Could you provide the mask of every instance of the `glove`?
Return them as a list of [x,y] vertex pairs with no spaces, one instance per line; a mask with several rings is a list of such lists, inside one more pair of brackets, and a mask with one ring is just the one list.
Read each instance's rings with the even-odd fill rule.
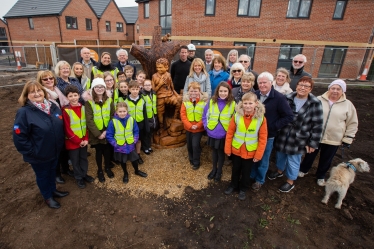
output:
[[350,144],[343,142],[342,143],[341,147],[344,148],[348,148],[349,149],[350,148]]

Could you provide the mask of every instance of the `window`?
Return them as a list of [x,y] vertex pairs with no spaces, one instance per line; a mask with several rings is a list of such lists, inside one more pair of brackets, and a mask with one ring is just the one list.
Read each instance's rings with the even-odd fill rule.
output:
[[195,45],[202,45],[211,46],[213,45],[213,41],[199,40],[191,40],[191,43]]
[[258,17],[260,16],[261,0],[239,0],[238,7],[238,16],[247,16]]
[[119,22],[117,22],[116,25],[117,32],[123,32],[123,23]]
[[[248,43],[238,42],[234,42],[234,46],[245,46],[247,49],[247,55],[251,57],[251,66],[249,67],[253,68],[254,61],[254,57],[255,51],[256,43]],[[239,55],[240,57],[240,54]]]
[[33,19],[32,18],[28,18],[29,27],[30,29],[34,29]]
[[297,55],[302,53],[303,45],[301,44],[281,44],[279,54],[277,68],[282,67],[289,69],[291,66],[293,57]]
[[106,31],[109,32],[111,31],[111,25],[110,21],[107,21],[105,22],[106,26]]
[[91,19],[87,19],[86,17],[86,30],[92,30],[92,20]]
[[343,19],[346,6],[348,0],[344,0],[340,1],[339,0],[336,2],[335,11],[334,9],[333,19]]
[[76,17],[66,16],[66,28],[69,29],[78,29],[77,20],[77,18]]
[[147,18],[149,18],[149,2],[145,2],[144,5],[144,16],[145,20]]
[[144,39],[144,45],[150,45],[150,39]]
[[0,27],[0,38],[3,37],[1,38],[5,37],[6,39],[6,29],[4,27]]
[[288,8],[287,13],[287,17],[290,18],[309,18],[312,4],[312,0],[289,0]]
[[319,70],[318,77],[325,78],[338,78],[343,64],[347,48],[348,47],[332,47],[326,46],[324,50],[324,51],[321,64]]
[[171,11],[171,1],[173,0],[160,0],[160,25],[162,29],[162,35],[164,35],[168,33],[171,33],[171,24],[172,20]]
[[215,11],[216,1],[214,0],[206,0],[205,9],[205,15],[212,16],[216,15],[215,14]]

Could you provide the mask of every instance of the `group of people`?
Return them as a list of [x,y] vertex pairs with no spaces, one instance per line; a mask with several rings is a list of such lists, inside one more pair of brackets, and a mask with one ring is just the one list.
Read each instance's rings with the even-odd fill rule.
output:
[[[179,54],[180,59],[171,65],[170,70],[166,59],[160,58],[156,63],[157,73],[149,79],[144,71],[138,70],[128,62],[127,50],[119,49],[116,54],[119,61],[113,67],[110,54],[103,51],[100,62],[93,61],[87,48],[81,50],[82,58],[71,67],[66,61],[59,61],[54,71],[39,71],[36,81],[27,82],[19,99],[22,106],[17,112],[14,124],[13,135],[15,146],[34,170],[38,187],[47,205],[52,208],[59,208],[60,204],[53,198],[64,197],[69,193],[56,190],[56,182],[64,183],[61,172],[75,177],[78,188],[85,188],[85,182],[93,182],[94,178],[88,175],[87,144],[95,149],[95,158],[97,166],[97,177],[100,182],[105,182],[104,171],[109,179],[114,177],[112,170],[113,162],[120,163],[124,172],[123,183],[130,181],[125,163],[130,160],[136,175],[147,177],[146,173],[139,170],[138,165],[144,163],[140,155],[141,150],[148,155],[153,152],[151,144],[152,131],[164,127],[163,113],[166,105],[171,104],[175,106],[174,118],[180,116],[186,131],[188,157],[192,168],[196,171],[200,166],[201,148],[200,144],[202,136],[208,135],[207,143],[212,149],[212,169],[207,178],[217,182],[221,180],[225,155],[232,161],[231,181],[224,193],[229,195],[238,190],[240,200],[245,200],[248,188],[258,191],[265,182],[266,175],[271,180],[287,175],[279,190],[287,193],[295,187],[294,181],[308,173],[317,154],[321,151],[317,174],[317,184],[323,185],[326,173],[339,146],[350,146],[357,130],[357,113],[352,103],[345,98],[346,85],[343,80],[335,80],[330,84],[326,93],[316,98],[311,92],[315,82],[303,69],[306,58],[301,54],[295,56],[290,70],[279,68],[274,76],[268,72],[258,74],[250,69],[250,57],[231,50],[226,59],[209,49],[205,51],[205,61],[194,56],[195,47],[181,46]],[[277,171],[268,173],[270,154],[275,146]],[[69,159],[73,167],[73,171],[69,169]]]

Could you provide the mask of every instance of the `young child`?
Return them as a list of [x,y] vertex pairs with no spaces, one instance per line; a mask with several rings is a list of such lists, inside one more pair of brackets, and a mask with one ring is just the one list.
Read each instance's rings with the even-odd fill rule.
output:
[[184,99],[183,103],[181,107],[181,112],[180,116],[186,131],[187,143],[188,154],[190,163],[195,171],[200,168],[200,164],[201,147],[200,145],[201,139],[204,132],[204,128],[202,118],[204,108],[206,104],[207,94],[203,95],[201,92],[200,84],[197,82],[191,82],[188,87],[188,91],[187,95],[184,95]]
[[116,105],[116,113],[113,118],[109,123],[106,135],[106,138],[110,144],[114,147],[114,159],[120,162],[124,173],[123,182],[127,184],[129,180],[126,163],[129,159],[131,162],[136,174],[142,177],[147,177],[146,173],[139,170],[138,167],[138,161],[139,157],[135,150],[135,146],[139,138],[139,130],[137,124],[134,119],[128,113],[128,108],[126,103],[121,102]]
[[[143,150],[145,154],[149,154],[153,152],[152,147],[151,149],[152,139],[152,135],[153,131],[157,128],[158,121],[157,116],[157,97],[156,93],[152,90],[152,83],[150,79],[145,79],[143,89],[141,90],[142,96],[144,99],[146,103],[147,116],[149,124],[150,130],[150,132],[145,134],[145,138],[142,142],[144,150]],[[144,140],[144,145],[143,143]]]
[[120,70],[117,74],[117,81],[120,82],[126,80],[127,76],[126,78],[125,72],[121,71]]
[[208,145],[212,147],[213,167],[211,172],[209,173],[208,178],[210,180],[214,179],[216,183],[221,180],[222,172],[222,168],[224,161],[225,157],[224,150],[226,135],[230,120],[235,110],[235,102],[232,93],[231,88],[227,82],[223,81],[218,84],[215,90],[214,94],[204,109],[203,118],[203,124],[208,136]]
[[111,154],[111,145],[105,140],[106,134],[106,130],[108,126],[110,120],[114,113],[114,105],[112,99],[108,97],[106,90],[106,84],[102,78],[95,78],[92,83],[92,100],[87,101],[85,104],[87,127],[89,131],[89,142],[92,148],[95,148],[96,152],[96,156],[95,157],[98,168],[98,178],[100,182],[104,182],[105,179],[102,168],[102,157],[104,157],[105,170],[109,178],[113,178],[115,176],[111,170],[111,164],[110,160]]
[[144,99],[139,95],[140,89],[136,80],[131,80],[128,86],[130,93],[125,100],[126,105],[127,103],[129,115],[135,119],[139,128],[139,139],[136,144],[136,151],[139,157],[138,163],[143,164],[144,162],[140,156],[140,152],[143,139],[144,141],[145,134],[150,132],[150,130],[147,116],[146,103]]
[[254,85],[255,77],[253,73],[249,72],[250,73],[244,73],[241,79],[241,83],[240,87],[233,88],[232,91],[234,98],[236,103],[239,103],[241,101],[242,97],[245,93],[251,92],[255,92],[253,87]]
[[115,105],[120,102],[124,102],[128,95],[128,83],[124,80],[120,80],[122,81],[119,81],[118,85],[118,89],[115,90],[118,91],[118,98],[115,103]]
[[105,84],[106,84],[106,90],[108,97],[110,97],[114,103],[118,102],[118,91],[116,91],[116,81],[115,77],[110,73],[112,72],[106,71],[103,76]]
[[136,75],[136,79],[138,83],[140,88],[142,89],[144,85],[144,82],[146,78],[146,74],[145,71],[141,70],[138,70]]
[[225,190],[225,194],[230,195],[235,189],[239,189],[239,193],[238,200],[246,200],[246,191],[249,189],[251,168],[255,162],[258,162],[262,157],[265,150],[267,139],[267,129],[266,118],[264,117],[265,109],[264,105],[258,100],[256,94],[249,92],[242,97],[242,101],[238,104],[236,113],[231,120],[227,131],[225,148],[225,152],[228,156],[232,156],[233,165],[232,170],[230,186]]
[[72,85],[70,85],[65,88],[65,94],[69,100],[69,104],[63,107],[62,116],[63,116],[65,136],[65,146],[68,151],[70,160],[71,160],[73,166],[74,176],[76,180],[77,184],[79,188],[85,188],[85,181],[90,183],[94,181],[94,178],[86,174],[88,170],[87,150],[88,138],[88,134],[86,126],[86,122],[85,107],[79,103],[79,97],[80,97],[78,88]]
[[132,77],[134,73],[134,68],[130,65],[126,65],[124,68],[124,70],[126,78],[132,78]]

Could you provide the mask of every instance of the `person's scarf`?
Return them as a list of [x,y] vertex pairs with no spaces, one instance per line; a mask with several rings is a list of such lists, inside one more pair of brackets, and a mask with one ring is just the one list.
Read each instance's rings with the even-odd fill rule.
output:
[[42,111],[49,115],[50,113],[51,104],[46,98],[45,100],[44,98],[43,103],[39,103],[31,101],[32,104]]
[[[194,72],[193,77],[193,81],[198,82],[201,86],[201,84],[205,83],[206,79],[206,74],[202,72],[201,72],[199,76]],[[214,70],[213,73],[215,72]]]
[[224,71],[222,69],[218,71],[217,72],[214,68],[213,70],[213,76],[216,77],[222,72]]
[[[49,98],[50,101],[56,104],[59,108],[64,106],[68,104],[69,104],[69,102],[68,100],[62,92],[56,87],[55,86],[53,91],[45,87],[43,88],[47,91]],[[59,99],[60,104],[58,104],[57,99]]]

